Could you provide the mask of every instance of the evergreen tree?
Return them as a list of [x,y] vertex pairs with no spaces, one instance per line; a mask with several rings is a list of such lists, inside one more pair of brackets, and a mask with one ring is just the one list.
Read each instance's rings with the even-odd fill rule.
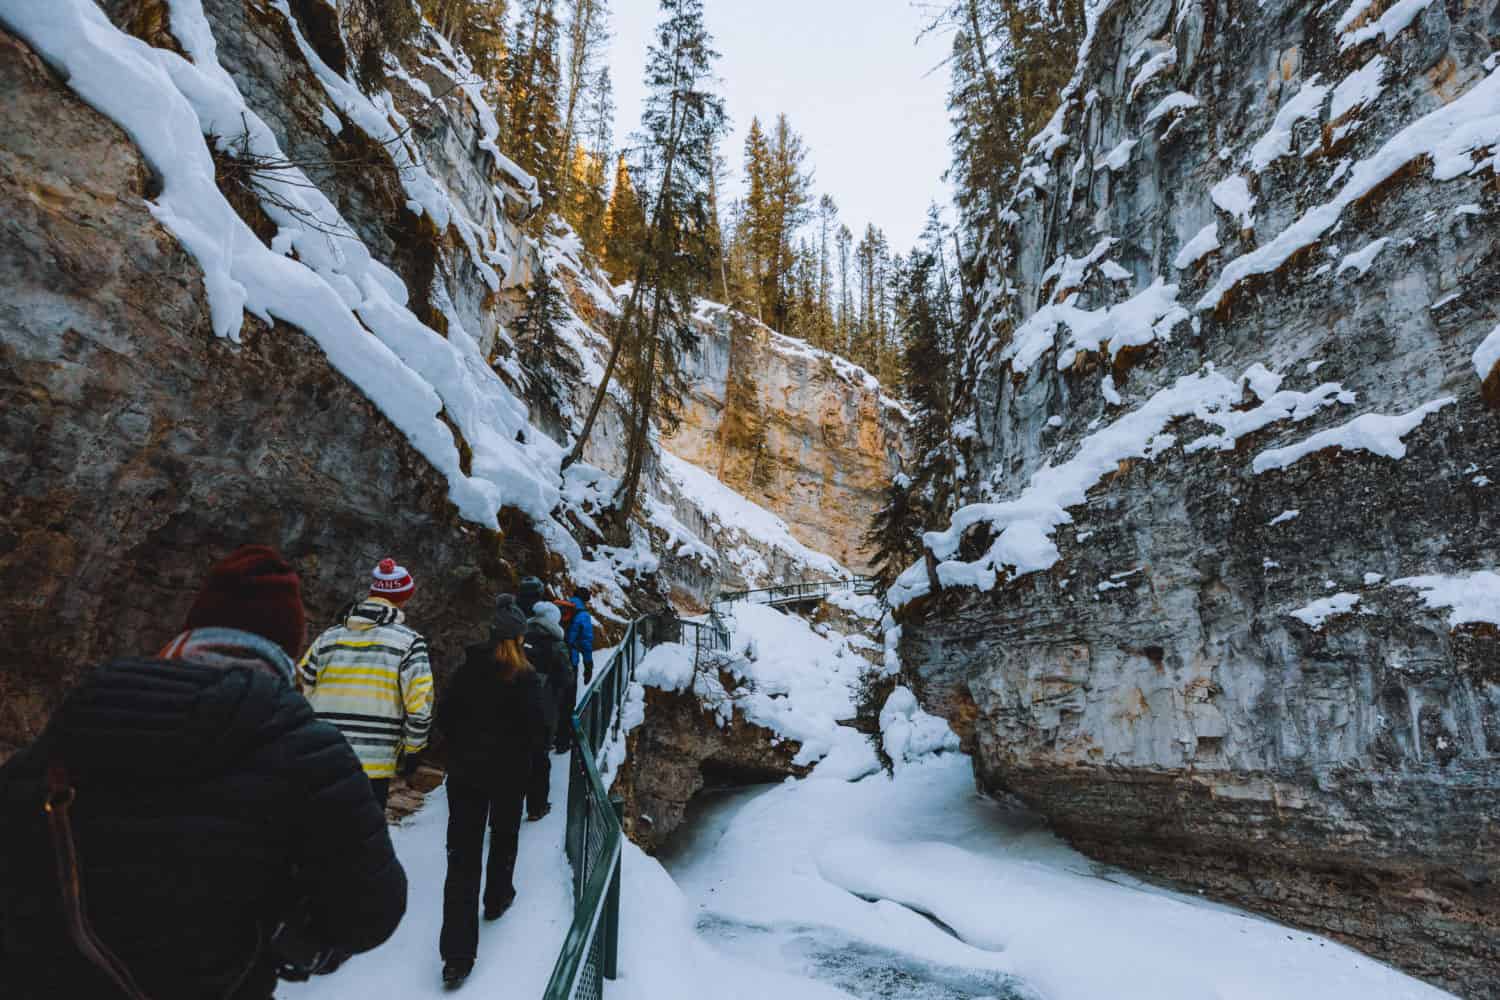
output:
[[746,189],[738,235],[743,244],[749,282],[754,291],[753,298],[757,318],[763,322],[768,322],[769,312],[763,291],[770,265],[769,254],[765,244],[766,221],[769,216],[770,150],[758,118],[753,118],[746,138],[744,166]]
[[557,54],[560,29],[556,14],[556,0],[522,0],[513,29],[511,45],[506,60],[506,105],[510,136],[508,147],[516,163],[537,178],[544,205],[555,206],[557,202],[562,135],[558,114],[561,80]]
[[884,491],[884,503],[874,515],[864,538],[866,546],[873,551],[874,576],[881,591],[889,590],[901,573],[923,556],[922,533],[928,517],[910,479],[906,475],[898,473]]
[[[576,159],[580,132],[584,132],[584,148],[587,148],[587,113],[590,103],[599,99],[593,90],[602,83],[607,89],[612,89],[607,71],[596,75],[593,68],[605,52],[610,38],[608,23],[609,12],[607,0],[564,0],[567,23],[567,57],[565,69],[565,106],[562,119],[559,153],[563,167],[571,168]],[[590,151],[598,153],[597,146]]]
[[839,340],[834,307],[831,299],[833,274],[831,241],[838,223],[838,207],[832,195],[823,194],[818,202],[817,288],[817,340],[823,348],[835,351],[839,349]]
[[587,249],[602,261],[605,256],[605,232],[609,203],[609,178],[608,167],[612,153],[614,106],[612,81],[607,67],[600,70],[589,89],[588,100],[580,119],[581,131],[574,158],[574,167],[568,219]]
[[792,301],[791,273],[795,265],[795,235],[808,220],[812,175],[804,167],[807,154],[804,141],[791,127],[785,114],[779,114],[769,142],[766,184],[766,203],[764,217],[756,222],[763,257],[767,265],[762,282],[763,310],[771,317],[768,321],[774,327],[788,332]]
[[[1055,112],[1059,93],[1072,73],[1071,59],[1058,59],[1058,53],[1076,52],[1086,28],[1084,0],[944,0],[928,29],[953,31],[949,107],[952,126],[953,165],[951,175],[960,227],[969,246],[975,245],[997,221],[996,215],[1016,185],[1028,142]],[[975,273],[965,282],[973,288],[983,284],[982,274]],[[987,262],[975,259],[959,266],[982,269]],[[965,302],[965,315],[972,320],[972,303]]]
[[854,335],[854,303],[851,295],[850,266],[853,254],[853,235],[847,225],[841,225],[836,236],[836,244],[840,291],[838,313],[838,350],[844,356],[853,359]]
[[632,291],[615,326],[612,347],[598,391],[567,463],[580,457],[626,346],[631,347],[623,372],[632,402],[627,424],[626,469],[614,501],[612,535],[619,544],[628,541],[628,524],[638,499],[653,426],[658,419],[669,428],[676,422],[682,389],[680,364],[681,354],[695,344],[697,335],[692,323],[694,291],[708,281],[719,249],[713,245],[709,192],[716,141],[726,125],[723,101],[708,90],[717,54],[704,24],[702,0],[660,0],[661,20],[648,56],[638,171],[652,206],[643,249],[636,257]]
[[638,257],[644,249],[646,222],[625,156],[621,154],[618,158],[613,187],[604,222],[604,267],[614,281],[620,282],[634,274]]
[[567,349],[561,337],[561,331],[569,319],[564,290],[544,264],[530,290],[527,307],[513,325],[520,363],[540,395],[546,408],[555,415],[561,415],[569,397],[563,387],[574,382],[581,374],[572,352]]
[[[467,55],[476,74],[484,83],[487,98],[493,100],[499,96],[499,84],[506,52],[505,25],[507,6],[504,0],[421,0],[420,6],[423,14],[436,30]],[[404,4],[392,2],[378,5],[382,9],[399,10]]]

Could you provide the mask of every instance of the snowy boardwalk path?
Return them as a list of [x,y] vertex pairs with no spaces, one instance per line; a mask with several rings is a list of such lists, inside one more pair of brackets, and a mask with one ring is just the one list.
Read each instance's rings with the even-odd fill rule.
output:
[[[496,923],[481,923],[479,957],[462,994],[481,1000],[541,1000],[572,915],[571,872],[562,849],[567,797],[568,757],[552,755],[552,812],[539,823],[523,822],[515,880],[517,898],[511,910]],[[438,944],[446,863],[445,845],[447,816],[446,789],[441,787],[429,795],[423,808],[391,832],[409,881],[407,914],[393,938],[374,952],[351,959],[338,973],[303,984],[281,984],[277,995],[285,1000],[374,1000],[453,996],[442,989]]]

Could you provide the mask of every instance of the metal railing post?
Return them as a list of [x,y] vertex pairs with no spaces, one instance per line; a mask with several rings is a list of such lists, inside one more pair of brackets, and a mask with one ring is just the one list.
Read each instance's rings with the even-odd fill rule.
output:
[[[604,978],[612,981],[618,978],[621,885],[623,870],[623,845],[609,888],[604,910],[603,974]],[[618,796],[612,796],[610,802],[617,820],[623,822],[624,800]]]

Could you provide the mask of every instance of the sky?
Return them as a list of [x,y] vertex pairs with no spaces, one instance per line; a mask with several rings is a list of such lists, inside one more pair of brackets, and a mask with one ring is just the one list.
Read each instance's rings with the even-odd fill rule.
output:
[[[740,193],[744,139],[753,115],[768,125],[781,110],[806,141],[814,174],[814,195],[833,194],[844,222],[858,238],[868,222],[884,228],[893,251],[905,251],[915,243],[931,202],[949,205],[949,188],[941,178],[949,163],[945,56],[948,39],[935,36],[915,44],[923,20],[908,0],[705,0],[707,22],[719,52],[720,93],[725,97],[733,131],[721,148],[730,168],[724,202]],[[615,34],[610,56],[618,106],[615,143],[622,146],[639,125],[645,53],[658,19],[656,0],[613,0],[612,23]]]

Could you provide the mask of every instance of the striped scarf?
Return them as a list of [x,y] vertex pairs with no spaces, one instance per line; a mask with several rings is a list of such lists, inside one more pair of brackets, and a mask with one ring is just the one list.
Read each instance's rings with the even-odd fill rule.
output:
[[207,627],[184,631],[168,643],[158,654],[159,659],[188,661],[201,665],[223,669],[248,667],[270,673],[290,684],[295,682],[295,664],[276,643],[255,634],[230,628]]

